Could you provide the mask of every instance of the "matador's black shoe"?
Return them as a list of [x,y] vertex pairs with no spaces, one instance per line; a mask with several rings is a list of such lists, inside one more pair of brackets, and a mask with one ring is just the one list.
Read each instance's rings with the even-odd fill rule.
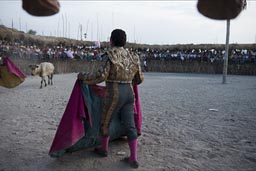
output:
[[128,158],[130,157],[126,157],[120,161],[123,161],[127,163],[133,168],[135,168],[135,169],[139,167],[139,165],[138,161],[132,161]]
[[103,157],[107,157],[108,155],[108,151],[104,150],[101,148],[95,148],[94,150],[94,154],[95,153]]

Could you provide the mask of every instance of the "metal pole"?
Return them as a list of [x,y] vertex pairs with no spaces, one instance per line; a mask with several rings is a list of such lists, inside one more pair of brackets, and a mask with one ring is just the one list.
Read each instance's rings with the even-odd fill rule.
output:
[[64,15],[62,14],[63,27],[63,37],[65,37],[65,26]]
[[230,19],[227,20],[226,33],[226,39],[225,54],[224,58],[223,73],[223,82],[221,83],[226,84],[226,80],[228,68],[228,64],[229,48],[229,44],[230,28]]
[[81,23],[80,28],[80,35],[81,39],[80,37],[81,41],[83,40],[82,27],[83,27]]

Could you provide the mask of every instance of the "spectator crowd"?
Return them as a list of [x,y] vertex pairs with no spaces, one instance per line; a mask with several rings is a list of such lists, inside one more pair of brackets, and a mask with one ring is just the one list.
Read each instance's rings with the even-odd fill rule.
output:
[[[7,54],[12,57],[20,58],[35,59],[58,59],[62,60],[66,59],[85,60],[90,61],[97,60],[101,60],[101,55],[107,51],[107,47],[103,48],[98,46],[96,48],[93,44],[92,46],[76,45],[66,46],[60,43],[58,45],[43,47],[39,47],[35,45],[26,45],[22,43],[18,42],[11,43],[0,39],[0,55],[3,53]],[[225,52],[225,50],[217,49],[188,49],[184,50],[170,49],[144,48],[130,48],[131,51],[136,51],[140,57],[142,64],[146,65],[147,61],[152,60],[185,61],[193,62],[193,61],[213,63],[222,63]],[[256,64],[256,50],[246,49],[231,49],[229,53],[229,62],[239,64],[243,64],[247,63]]]
[[[225,50],[211,49],[198,49],[178,50],[173,50],[167,49],[163,50],[153,49],[147,49],[147,50],[137,52],[146,60],[163,60],[184,61],[192,61],[205,62],[214,63],[212,62],[222,63],[224,58],[225,52]],[[256,64],[256,50],[240,49],[234,49],[229,52],[229,61],[233,63],[241,64],[248,63],[252,63]]]

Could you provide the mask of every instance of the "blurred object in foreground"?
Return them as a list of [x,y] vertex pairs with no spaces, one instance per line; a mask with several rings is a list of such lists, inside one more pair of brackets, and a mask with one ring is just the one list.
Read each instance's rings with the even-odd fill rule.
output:
[[30,14],[34,16],[50,16],[55,14],[59,12],[60,5],[58,1],[59,0],[22,0],[22,5],[23,9],[29,13]]
[[246,6],[246,0],[198,0],[197,7],[198,11],[205,16],[212,19],[221,20],[233,19],[237,17],[240,13]]
[[22,83],[25,79],[26,76],[25,75],[8,57],[3,57],[2,60],[3,60],[3,64],[0,64],[0,86],[2,86],[6,88],[13,88],[17,86]]

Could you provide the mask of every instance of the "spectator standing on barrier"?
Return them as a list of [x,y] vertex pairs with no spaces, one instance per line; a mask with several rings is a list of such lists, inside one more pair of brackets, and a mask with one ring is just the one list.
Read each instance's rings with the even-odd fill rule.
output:
[[147,72],[148,70],[147,66],[147,62],[145,58],[143,62],[144,71]]

